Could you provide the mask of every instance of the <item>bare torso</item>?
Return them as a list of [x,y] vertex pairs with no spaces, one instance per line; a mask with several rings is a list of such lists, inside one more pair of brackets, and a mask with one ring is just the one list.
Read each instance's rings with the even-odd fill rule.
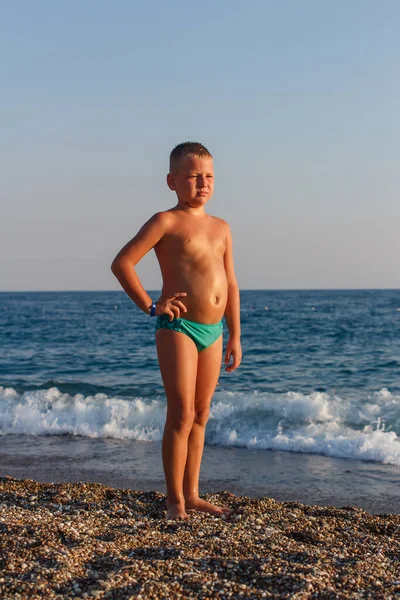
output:
[[171,296],[178,292],[186,292],[188,296],[181,298],[188,311],[180,316],[196,322],[209,324],[219,322],[224,314],[227,300],[227,281],[224,263],[224,254],[226,246],[226,223],[221,219],[205,214],[198,216],[189,215],[187,211],[174,209],[169,211],[170,221],[167,231],[154,248],[159,262],[163,279],[162,295]]

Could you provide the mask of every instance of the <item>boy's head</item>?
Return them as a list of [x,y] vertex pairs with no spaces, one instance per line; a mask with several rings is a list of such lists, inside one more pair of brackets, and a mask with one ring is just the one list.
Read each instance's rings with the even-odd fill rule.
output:
[[172,151],[170,155],[170,169],[167,178],[167,182],[170,189],[175,191],[178,197],[179,203],[191,207],[198,207],[204,205],[210,198],[213,192],[214,183],[213,160],[211,153],[201,143],[195,142],[185,142],[176,146]]
[[200,143],[196,142],[185,142],[180,144],[179,144],[171,151],[170,156],[170,167],[169,172],[172,173],[176,171],[179,167],[179,163],[186,157],[205,158],[212,159],[212,155],[205,146]]

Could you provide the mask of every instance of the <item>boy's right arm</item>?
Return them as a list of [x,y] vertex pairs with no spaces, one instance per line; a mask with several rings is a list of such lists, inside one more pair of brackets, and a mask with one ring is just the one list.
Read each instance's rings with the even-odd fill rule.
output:
[[[119,252],[114,259],[111,265],[111,270],[116,277],[127,294],[135,303],[140,308],[149,315],[151,309],[152,299],[144,289],[134,268],[134,267],[161,239],[166,232],[169,219],[167,213],[156,213],[143,225],[139,231]],[[180,308],[185,308],[183,304],[174,298],[170,299],[165,299],[157,308],[156,315],[165,312],[171,316],[179,316],[180,312]],[[175,296],[184,296],[187,294],[183,293]]]
[[143,225],[139,231],[119,252],[114,259],[111,265],[111,270],[116,277],[127,294],[135,303],[140,308],[145,312],[149,313],[153,301],[144,289],[134,268],[141,258],[155,246],[164,235],[166,227],[166,220],[163,214],[157,212]]

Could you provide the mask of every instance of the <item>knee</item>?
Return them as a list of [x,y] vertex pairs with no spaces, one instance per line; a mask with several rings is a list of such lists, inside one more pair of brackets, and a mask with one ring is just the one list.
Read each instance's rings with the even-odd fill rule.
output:
[[207,423],[209,416],[209,408],[202,408],[204,409],[199,409],[195,411],[194,418],[194,423],[201,426],[205,427]]
[[167,418],[167,423],[170,429],[178,432],[185,433],[189,433],[193,425],[195,415],[194,411],[189,409],[185,409],[178,412],[174,412],[168,411]]

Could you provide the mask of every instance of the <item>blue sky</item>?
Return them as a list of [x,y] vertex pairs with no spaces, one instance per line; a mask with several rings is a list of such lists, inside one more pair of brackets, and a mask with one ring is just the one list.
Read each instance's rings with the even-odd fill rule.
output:
[[[113,257],[153,213],[171,207],[176,200],[165,184],[169,152],[179,141],[201,140],[215,157],[216,189],[207,211],[227,219],[233,231],[236,269],[241,288],[351,288],[400,287],[399,251],[400,67],[400,4],[395,0],[319,0],[167,2],[68,0],[31,2],[16,0],[3,2],[0,8],[1,96],[0,129],[2,234],[0,238],[0,290],[90,290],[121,289],[109,268]],[[137,266],[145,288],[159,290],[161,281],[153,252]]]

